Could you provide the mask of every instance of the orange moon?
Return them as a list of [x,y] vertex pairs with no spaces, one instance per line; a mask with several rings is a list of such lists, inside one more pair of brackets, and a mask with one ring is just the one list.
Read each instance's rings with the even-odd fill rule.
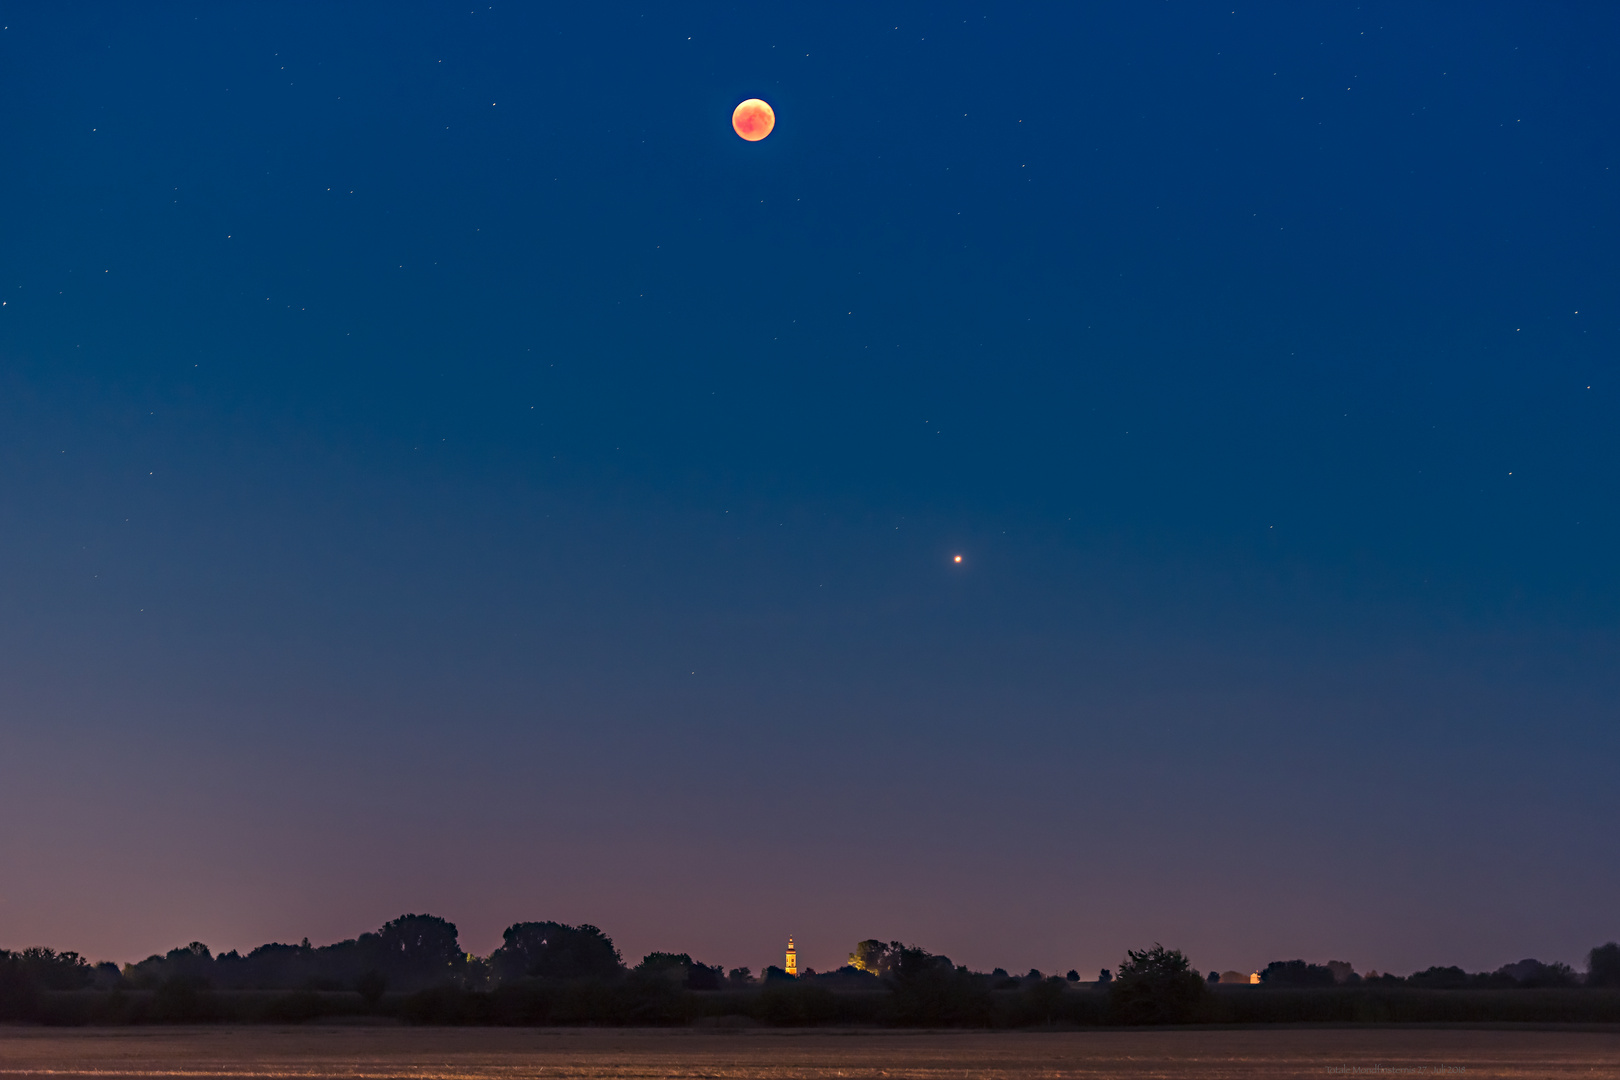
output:
[[732,125],[737,135],[747,141],[756,142],[765,139],[774,129],[775,119],[774,111],[768,103],[755,97],[737,104],[732,117]]

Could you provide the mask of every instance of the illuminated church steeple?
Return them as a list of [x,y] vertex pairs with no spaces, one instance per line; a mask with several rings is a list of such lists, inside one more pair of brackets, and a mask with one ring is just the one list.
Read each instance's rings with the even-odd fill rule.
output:
[[785,961],[785,970],[788,975],[792,976],[796,976],[798,972],[795,948],[793,938],[790,937],[788,944]]

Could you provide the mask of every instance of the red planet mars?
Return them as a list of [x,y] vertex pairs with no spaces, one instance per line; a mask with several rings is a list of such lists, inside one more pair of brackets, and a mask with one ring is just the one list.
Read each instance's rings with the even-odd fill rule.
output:
[[769,104],[757,98],[752,98],[742,102],[736,106],[732,119],[732,126],[740,137],[748,141],[760,141],[769,135],[774,127],[775,119],[774,112]]

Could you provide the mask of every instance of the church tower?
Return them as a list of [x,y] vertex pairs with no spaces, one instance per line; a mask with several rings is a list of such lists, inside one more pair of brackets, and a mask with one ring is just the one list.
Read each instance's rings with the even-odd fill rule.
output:
[[793,938],[790,937],[788,944],[785,961],[785,970],[788,975],[793,976],[797,976],[798,972],[795,948]]

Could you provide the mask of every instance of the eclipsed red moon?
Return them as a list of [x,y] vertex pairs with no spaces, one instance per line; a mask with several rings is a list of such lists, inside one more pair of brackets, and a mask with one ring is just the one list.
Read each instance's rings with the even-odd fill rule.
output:
[[774,112],[770,105],[764,101],[756,98],[750,98],[737,105],[732,115],[732,125],[737,135],[747,141],[756,142],[764,139],[772,132],[775,122]]

